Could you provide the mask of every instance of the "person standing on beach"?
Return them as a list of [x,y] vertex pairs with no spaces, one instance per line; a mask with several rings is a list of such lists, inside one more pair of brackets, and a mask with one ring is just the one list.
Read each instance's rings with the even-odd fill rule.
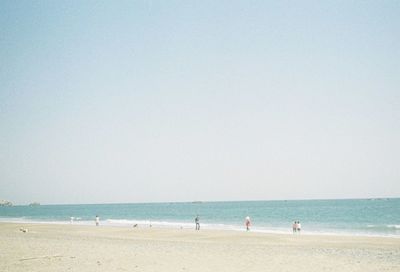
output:
[[248,215],[245,219],[245,223],[246,229],[248,232],[250,230],[251,220],[250,222],[250,218]]
[[293,233],[296,233],[297,229],[297,221],[294,221],[292,227]]
[[199,216],[197,215],[195,219],[196,229],[196,230],[200,230]]
[[99,226],[99,217],[100,216],[96,215],[95,222],[96,226]]
[[297,223],[297,232],[299,232],[300,234],[301,228],[301,224],[298,220]]

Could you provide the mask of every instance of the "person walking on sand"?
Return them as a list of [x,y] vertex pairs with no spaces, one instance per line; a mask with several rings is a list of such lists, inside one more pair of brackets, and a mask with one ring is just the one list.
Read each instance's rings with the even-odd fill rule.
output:
[[197,215],[195,218],[195,219],[196,229],[195,227],[196,230],[200,230],[199,216]]
[[250,218],[248,215],[245,219],[245,223],[246,229],[248,232],[250,230],[251,220],[250,222]]
[[99,216],[97,215],[96,214],[95,221],[96,226],[99,226]]

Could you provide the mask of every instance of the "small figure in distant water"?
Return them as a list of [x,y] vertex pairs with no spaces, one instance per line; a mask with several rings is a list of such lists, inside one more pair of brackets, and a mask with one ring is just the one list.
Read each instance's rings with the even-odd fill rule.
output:
[[70,217],[70,224],[73,224],[74,218],[75,217]]
[[296,233],[297,229],[297,221],[294,221],[292,227],[293,233]]
[[196,229],[196,230],[200,230],[199,216],[197,215],[195,219]]
[[300,234],[301,228],[301,224],[298,220],[297,223],[297,232],[299,232]]
[[96,226],[99,226],[99,220],[100,220],[98,215],[96,215],[95,222]]
[[250,230],[251,220],[250,222],[250,218],[248,215],[245,219],[245,223],[246,229],[248,232]]

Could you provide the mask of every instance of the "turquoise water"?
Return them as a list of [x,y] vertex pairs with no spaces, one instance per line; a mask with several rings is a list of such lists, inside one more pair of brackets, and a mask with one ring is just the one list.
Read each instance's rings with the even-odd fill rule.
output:
[[34,222],[63,223],[70,224],[70,217],[74,217],[73,224],[94,224],[94,215],[100,215],[101,225],[110,225],[131,226],[137,224],[142,227],[154,226],[176,228],[194,228],[194,217],[198,214],[203,229],[221,229],[244,230],[244,218],[250,215],[252,222],[252,231],[269,232],[291,232],[291,225],[294,220],[299,220],[302,224],[302,233],[317,233],[363,235],[393,236],[400,237],[400,199],[369,199],[347,200],[309,200],[287,201],[252,201],[184,203],[115,204],[58,205],[0,207],[0,221],[19,222]]

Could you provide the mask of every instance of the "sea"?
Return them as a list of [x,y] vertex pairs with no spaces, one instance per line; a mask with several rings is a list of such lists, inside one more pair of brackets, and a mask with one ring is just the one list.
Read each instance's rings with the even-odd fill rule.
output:
[[250,231],[272,233],[292,233],[292,225],[294,221],[300,221],[302,228],[301,235],[314,234],[337,235],[386,236],[400,238],[400,198],[375,198],[373,199],[316,200],[245,201],[211,202],[146,203],[120,204],[94,204],[22,206],[0,207],[0,222],[17,222],[62,224],[95,225],[95,215],[100,216],[100,226],[114,226],[131,227],[135,226],[141,228],[157,227],[183,229],[195,229],[194,218],[198,215],[200,219],[201,229],[207,229],[245,231],[244,221],[246,216],[250,216],[252,225]]

